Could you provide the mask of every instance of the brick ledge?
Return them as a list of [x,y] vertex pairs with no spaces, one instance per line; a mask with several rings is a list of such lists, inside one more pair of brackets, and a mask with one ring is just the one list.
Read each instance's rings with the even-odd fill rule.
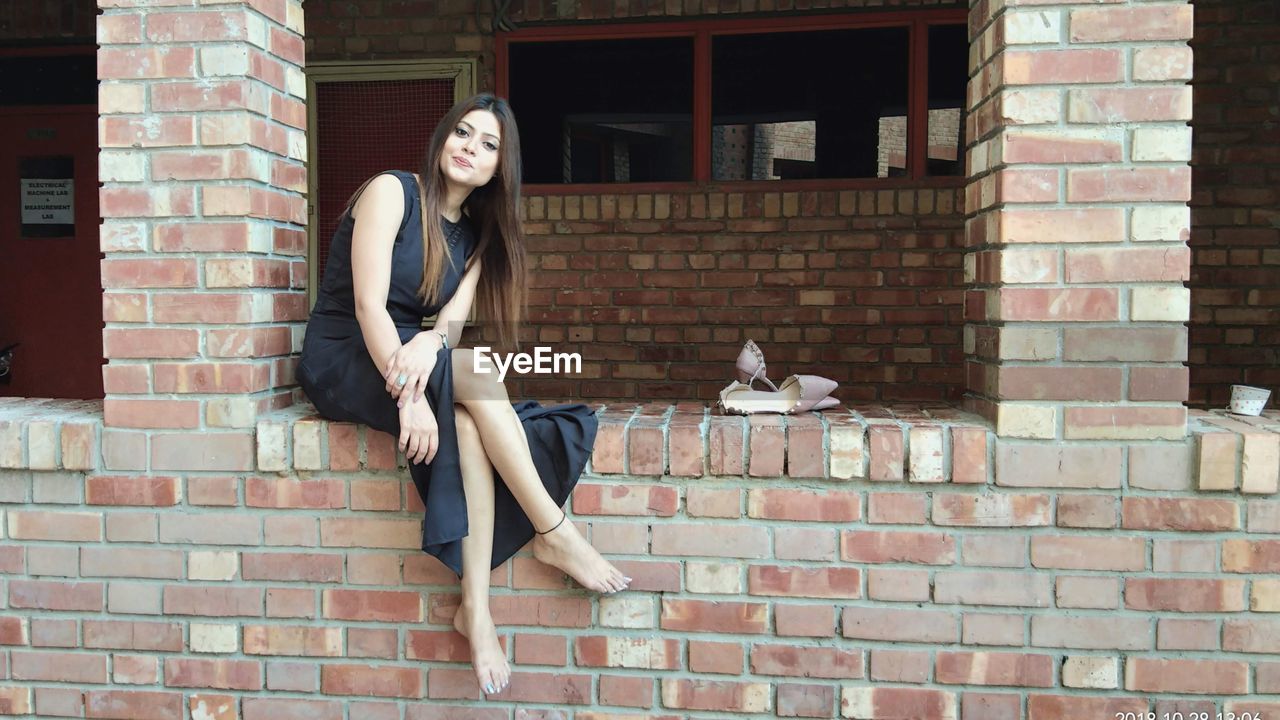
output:
[[[1280,411],[1271,410],[1258,417],[1233,416],[1223,411],[1189,410],[1186,440],[1116,443],[1000,440],[982,417],[945,405],[859,406],[797,416],[725,416],[700,403],[630,403],[595,403],[601,427],[588,473],[599,476],[788,478],[841,481],[944,483],[1022,487],[1120,489],[1126,486],[1143,490],[1225,492],[1264,495],[1280,493]],[[199,472],[394,471],[405,466],[392,436],[359,425],[326,421],[307,403],[285,408],[258,421],[255,428],[209,433],[103,428],[101,401],[0,398],[0,469],[141,473],[143,469],[106,461],[115,434],[151,447],[151,471]],[[208,442],[212,449],[192,447],[190,467],[158,466],[154,449],[161,439],[175,444]]]

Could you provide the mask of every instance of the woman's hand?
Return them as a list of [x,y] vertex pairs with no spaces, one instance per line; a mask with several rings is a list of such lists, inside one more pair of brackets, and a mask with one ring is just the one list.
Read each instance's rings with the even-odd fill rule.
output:
[[[388,361],[384,377],[388,393],[398,401],[398,406],[403,408],[408,398],[423,398],[429,378],[435,366],[438,352],[442,346],[443,339],[436,332],[422,332],[396,350]],[[400,378],[404,378],[404,384],[400,383]]]
[[401,405],[399,412],[400,425],[399,448],[406,456],[410,463],[431,463],[435,456],[439,445],[439,436],[438,425],[429,403],[424,396],[416,396]]

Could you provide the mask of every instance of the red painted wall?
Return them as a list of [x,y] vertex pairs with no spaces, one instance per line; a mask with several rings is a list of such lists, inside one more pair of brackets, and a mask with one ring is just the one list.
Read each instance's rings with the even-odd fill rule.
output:
[[[96,106],[64,106],[52,108],[0,108],[0,199],[0,327],[0,347],[18,341],[10,384],[0,384],[0,396],[102,398],[102,327],[97,166]],[[19,161],[22,157],[69,156],[74,158],[75,235],[58,238],[22,238],[20,231]]]

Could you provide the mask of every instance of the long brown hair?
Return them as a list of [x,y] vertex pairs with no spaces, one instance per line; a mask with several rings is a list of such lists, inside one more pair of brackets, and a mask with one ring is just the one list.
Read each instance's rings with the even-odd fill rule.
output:
[[[479,321],[494,324],[503,345],[518,345],[518,333],[526,303],[526,249],[519,215],[522,168],[517,125],[508,102],[489,93],[481,93],[456,103],[444,116],[433,132],[419,174],[419,193],[423,231],[423,279],[417,295],[432,306],[439,302],[444,269],[453,260],[439,219],[445,193],[444,177],[439,165],[445,142],[465,115],[475,109],[493,113],[500,126],[499,159],[493,178],[484,185],[473,189],[461,206],[477,232],[477,245],[466,269],[478,260],[484,263],[475,298]],[[348,213],[368,181],[352,196],[347,208]]]

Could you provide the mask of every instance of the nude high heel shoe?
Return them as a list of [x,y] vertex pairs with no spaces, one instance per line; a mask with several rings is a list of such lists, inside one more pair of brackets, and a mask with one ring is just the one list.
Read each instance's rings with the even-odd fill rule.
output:
[[[738,379],[720,393],[719,407],[730,413],[747,414],[754,412],[764,412],[793,413],[828,409],[839,405],[839,400],[828,395],[839,385],[828,379],[813,375],[794,375],[787,378],[780,388],[766,377],[766,364],[762,351],[750,338],[744,345],[735,363]],[[756,391],[751,387],[758,378],[771,388],[772,392]],[[815,395],[821,388],[826,388],[823,393]]]
[[814,375],[792,375],[785,379],[776,391],[753,391],[749,385],[734,381],[720,393],[719,405],[727,413],[744,415],[758,413],[796,414],[817,409],[820,402],[831,401],[826,407],[839,403],[829,395],[839,385],[834,381]]

